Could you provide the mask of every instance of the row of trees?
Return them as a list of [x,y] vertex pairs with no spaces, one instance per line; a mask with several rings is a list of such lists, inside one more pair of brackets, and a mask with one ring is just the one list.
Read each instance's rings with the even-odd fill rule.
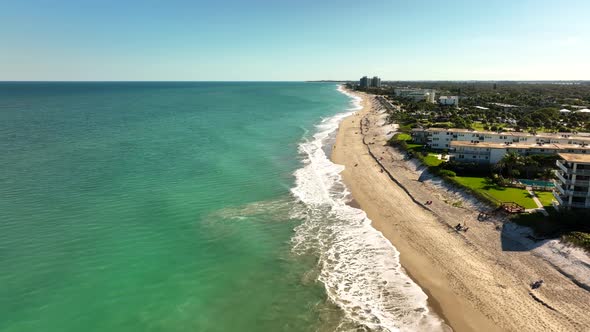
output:
[[[411,113],[418,120],[411,122],[425,126],[449,123],[449,126],[460,128],[471,128],[474,122],[480,122],[489,130],[499,130],[503,127],[510,127],[520,131],[536,132],[541,131],[559,132],[590,131],[590,116],[586,113],[560,113],[559,110],[565,107],[572,109],[571,105],[583,105],[590,106],[590,82],[574,82],[570,84],[563,84],[540,82],[533,83],[513,82],[396,82],[387,87],[379,88],[369,88],[367,92],[386,96],[402,105],[403,109]],[[439,95],[447,94],[460,96],[460,112],[449,106],[443,106],[425,102],[415,102],[411,100],[394,97],[394,86],[406,86],[414,88],[425,88],[437,90]],[[508,109],[490,103],[502,103],[518,105],[519,108]],[[484,110],[478,109],[473,106],[484,106],[490,109]]]
[[523,176],[526,178],[530,178],[534,177],[549,180],[554,177],[553,166],[557,157],[553,156],[537,155],[523,156],[513,152],[509,152],[496,164],[494,165],[493,170],[499,175],[514,179]]

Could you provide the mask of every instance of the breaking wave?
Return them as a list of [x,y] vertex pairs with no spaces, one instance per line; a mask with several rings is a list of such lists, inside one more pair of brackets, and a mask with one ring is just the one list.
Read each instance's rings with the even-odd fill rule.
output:
[[344,312],[344,316],[336,331],[356,330],[385,331],[433,331],[446,329],[440,319],[429,311],[427,304],[427,295],[405,273],[399,261],[399,252],[382,234],[371,226],[371,221],[363,211],[346,204],[351,201],[351,195],[342,181],[340,174],[344,167],[331,162],[325,148],[333,138],[342,119],[352,114],[361,108],[360,99],[347,93],[340,86],[338,90],[352,98],[351,107],[345,112],[323,120],[318,124],[314,136],[299,144],[299,152],[303,159],[304,166],[295,172],[296,183],[291,193],[303,204],[295,204],[293,210],[297,217],[304,221],[298,226],[292,239],[293,252],[300,255],[312,254],[318,257],[319,279],[323,284],[330,300]]

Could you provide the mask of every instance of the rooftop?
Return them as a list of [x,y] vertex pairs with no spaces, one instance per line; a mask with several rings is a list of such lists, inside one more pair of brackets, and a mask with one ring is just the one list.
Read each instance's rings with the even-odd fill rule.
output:
[[518,108],[521,106],[514,105],[503,103],[502,103],[493,102],[488,104],[493,105],[494,105],[507,108]]
[[485,142],[473,143],[466,141],[451,141],[450,144],[451,147],[469,147],[490,148],[513,149],[535,149],[558,150],[581,150],[590,151],[590,146],[559,144],[550,143],[544,144],[535,144],[515,143],[509,144],[503,143]]
[[470,147],[493,148],[516,149],[530,149],[534,148],[549,149],[559,150],[568,148],[572,149],[577,148],[581,148],[581,146],[567,145],[562,145],[547,143],[549,144],[512,144],[489,142],[485,142],[473,143],[466,141],[451,141],[449,146],[456,147]]
[[471,129],[447,128],[437,128],[433,127],[426,129],[420,129],[416,128],[412,131],[420,131],[424,130],[430,132],[448,132],[468,133],[479,134],[486,135],[484,134],[504,135],[526,137],[553,138],[563,138],[580,139],[585,140],[590,142],[590,137],[588,133],[570,133],[572,132],[564,133],[540,133],[535,135],[528,133],[524,132],[506,131],[502,132],[486,131],[478,131]]
[[557,154],[563,159],[567,161],[567,162],[578,163],[590,163],[590,155],[586,154],[582,154],[562,153]]

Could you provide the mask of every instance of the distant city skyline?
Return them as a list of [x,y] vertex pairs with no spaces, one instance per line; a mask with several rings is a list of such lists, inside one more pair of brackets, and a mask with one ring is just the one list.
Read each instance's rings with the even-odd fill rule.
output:
[[96,1],[83,3],[67,0],[52,2],[24,0],[0,3],[0,81],[24,80],[82,80],[131,81],[136,80],[249,81],[355,80],[364,75],[379,76],[383,81],[400,80],[590,80],[590,30],[587,26],[588,1],[570,0],[557,3],[546,0],[500,1],[486,2],[460,0],[448,1],[420,0],[411,2],[378,0],[367,3],[346,0],[317,2],[306,0],[296,2],[223,0],[214,2],[196,1]]

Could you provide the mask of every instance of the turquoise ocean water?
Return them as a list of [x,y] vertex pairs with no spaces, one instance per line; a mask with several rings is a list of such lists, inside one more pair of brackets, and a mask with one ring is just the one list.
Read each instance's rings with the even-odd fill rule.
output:
[[[326,153],[339,119],[351,109],[351,99],[337,90],[334,84],[287,83],[0,83],[0,332],[129,331],[300,331],[365,329],[394,330],[399,327],[432,320],[425,305],[425,295],[400,272],[396,251],[376,232],[368,230],[365,214],[342,203],[350,197],[336,175],[341,169],[327,160]],[[383,285],[400,284],[390,302],[383,303]],[[346,249],[368,242],[370,255],[355,254]],[[389,315],[387,305],[403,307],[402,314]],[[362,275],[347,274],[353,265]]]

